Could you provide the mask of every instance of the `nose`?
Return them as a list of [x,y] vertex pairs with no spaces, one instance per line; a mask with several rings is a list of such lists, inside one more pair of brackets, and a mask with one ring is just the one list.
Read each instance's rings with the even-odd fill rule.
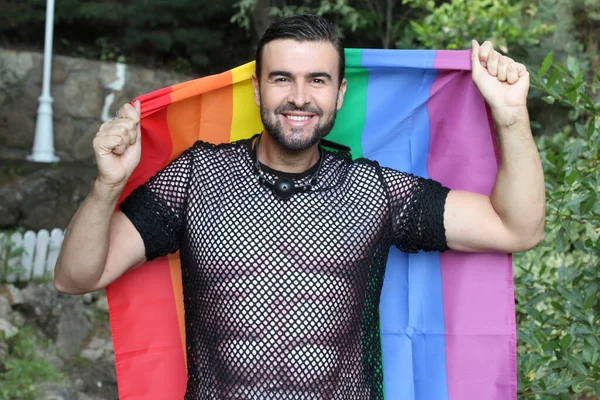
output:
[[295,82],[288,96],[288,102],[295,105],[296,107],[301,108],[310,102],[310,98],[309,94],[306,89],[304,83],[300,82]]

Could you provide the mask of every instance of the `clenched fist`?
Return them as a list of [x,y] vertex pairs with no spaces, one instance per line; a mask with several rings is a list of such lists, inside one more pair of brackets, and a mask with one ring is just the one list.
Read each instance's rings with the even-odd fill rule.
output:
[[93,141],[93,145],[98,171],[97,181],[109,187],[123,187],[140,161],[141,153],[140,105],[139,101],[135,101],[133,106],[129,104],[123,105],[117,113],[118,117],[108,122],[102,124]]
[[522,115],[526,109],[527,95],[530,83],[529,74],[525,66],[502,54],[495,50],[493,44],[487,40],[480,46],[477,41],[472,41],[472,78],[484,98],[490,107],[496,123],[502,125],[511,125],[516,119],[516,115]]

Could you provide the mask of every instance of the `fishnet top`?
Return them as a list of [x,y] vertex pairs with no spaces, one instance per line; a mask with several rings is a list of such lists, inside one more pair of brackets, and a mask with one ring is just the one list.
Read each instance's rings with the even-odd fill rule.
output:
[[[383,399],[383,380],[379,325],[379,300],[388,252],[392,244],[406,252],[447,250],[443,225],[443,210],[448,189],[435,182],[378,166],[375,162],[362,159],[352,161],[348,154],[322,150],[323,165],[312,192],[295,194],[288,200],[279,199],[266,187],[260,184],[253,170],[253,155],[250,139],[219,145],[198,142],[129,196],[120,207],[142,235],[148,260],[180,250],[186,325],[188,376],[186,399],[257,399],[340,400]],[[304,174],[291,174],[297,183],[308,183],[314,169]],[[263,170],[273,178],[275,171],[263,166]]]

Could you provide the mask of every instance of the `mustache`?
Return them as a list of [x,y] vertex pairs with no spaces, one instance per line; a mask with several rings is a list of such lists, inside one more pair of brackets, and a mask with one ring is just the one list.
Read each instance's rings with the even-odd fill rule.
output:
[[322,116],[322,112],[320,109],[307,105],[306,105],[302,107],[296,107],[295,105],[291,104],[286,104],[281,106],[280,106],[275,109],[275,113],[279,113],[278,114],[286,112],[302,112],[315,114],[319,116]]

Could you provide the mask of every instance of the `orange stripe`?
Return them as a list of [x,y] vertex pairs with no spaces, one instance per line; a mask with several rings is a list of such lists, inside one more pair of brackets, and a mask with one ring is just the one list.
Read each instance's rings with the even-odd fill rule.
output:
[[[171,104],[167,108],[167,118],[169,130],[173,144],[170,160],[175,158],[192,145],[196,140],[201,139],[213,143],[221,143],[230,141],[230,132],[233,104],[232,95],[233,91],[231,73],[228,72],[205,78],[201,81],[195,81],[196,85],[192,85],[188,82],[174,86],[171,94]],[[183,354],[187,366],[185,319],[181,270],[179,253],[168,255],[172,287],[175,299],[175,305]]]
[[[203,96],[195,96],[180,100],[176,103],[172,104],[167,107],[167,122],[172,142],[172,149],[169,161],[173,160],[189,147],[197,140],[201,117],[201,109]],[[172,93],[172,103],[177,101],[173,99],[176,93]]]
[[179,256],[179,252],[168,255],[168,259],[171,277],[172,286],[175,299],[175,305],[177,316],[183,354],[187,369],[186,335],[185,328],[185,314],[183,300],[183,293],[181,271]]
[[226,86],[203,95],[203,100],[201,112],[202,116],[200,123],[199,136],[200,139],[215,144],[230,142],[230,130],[232,117],[233,103],[233,88],[231,84],[231,74],[228,75],[229,84]]

